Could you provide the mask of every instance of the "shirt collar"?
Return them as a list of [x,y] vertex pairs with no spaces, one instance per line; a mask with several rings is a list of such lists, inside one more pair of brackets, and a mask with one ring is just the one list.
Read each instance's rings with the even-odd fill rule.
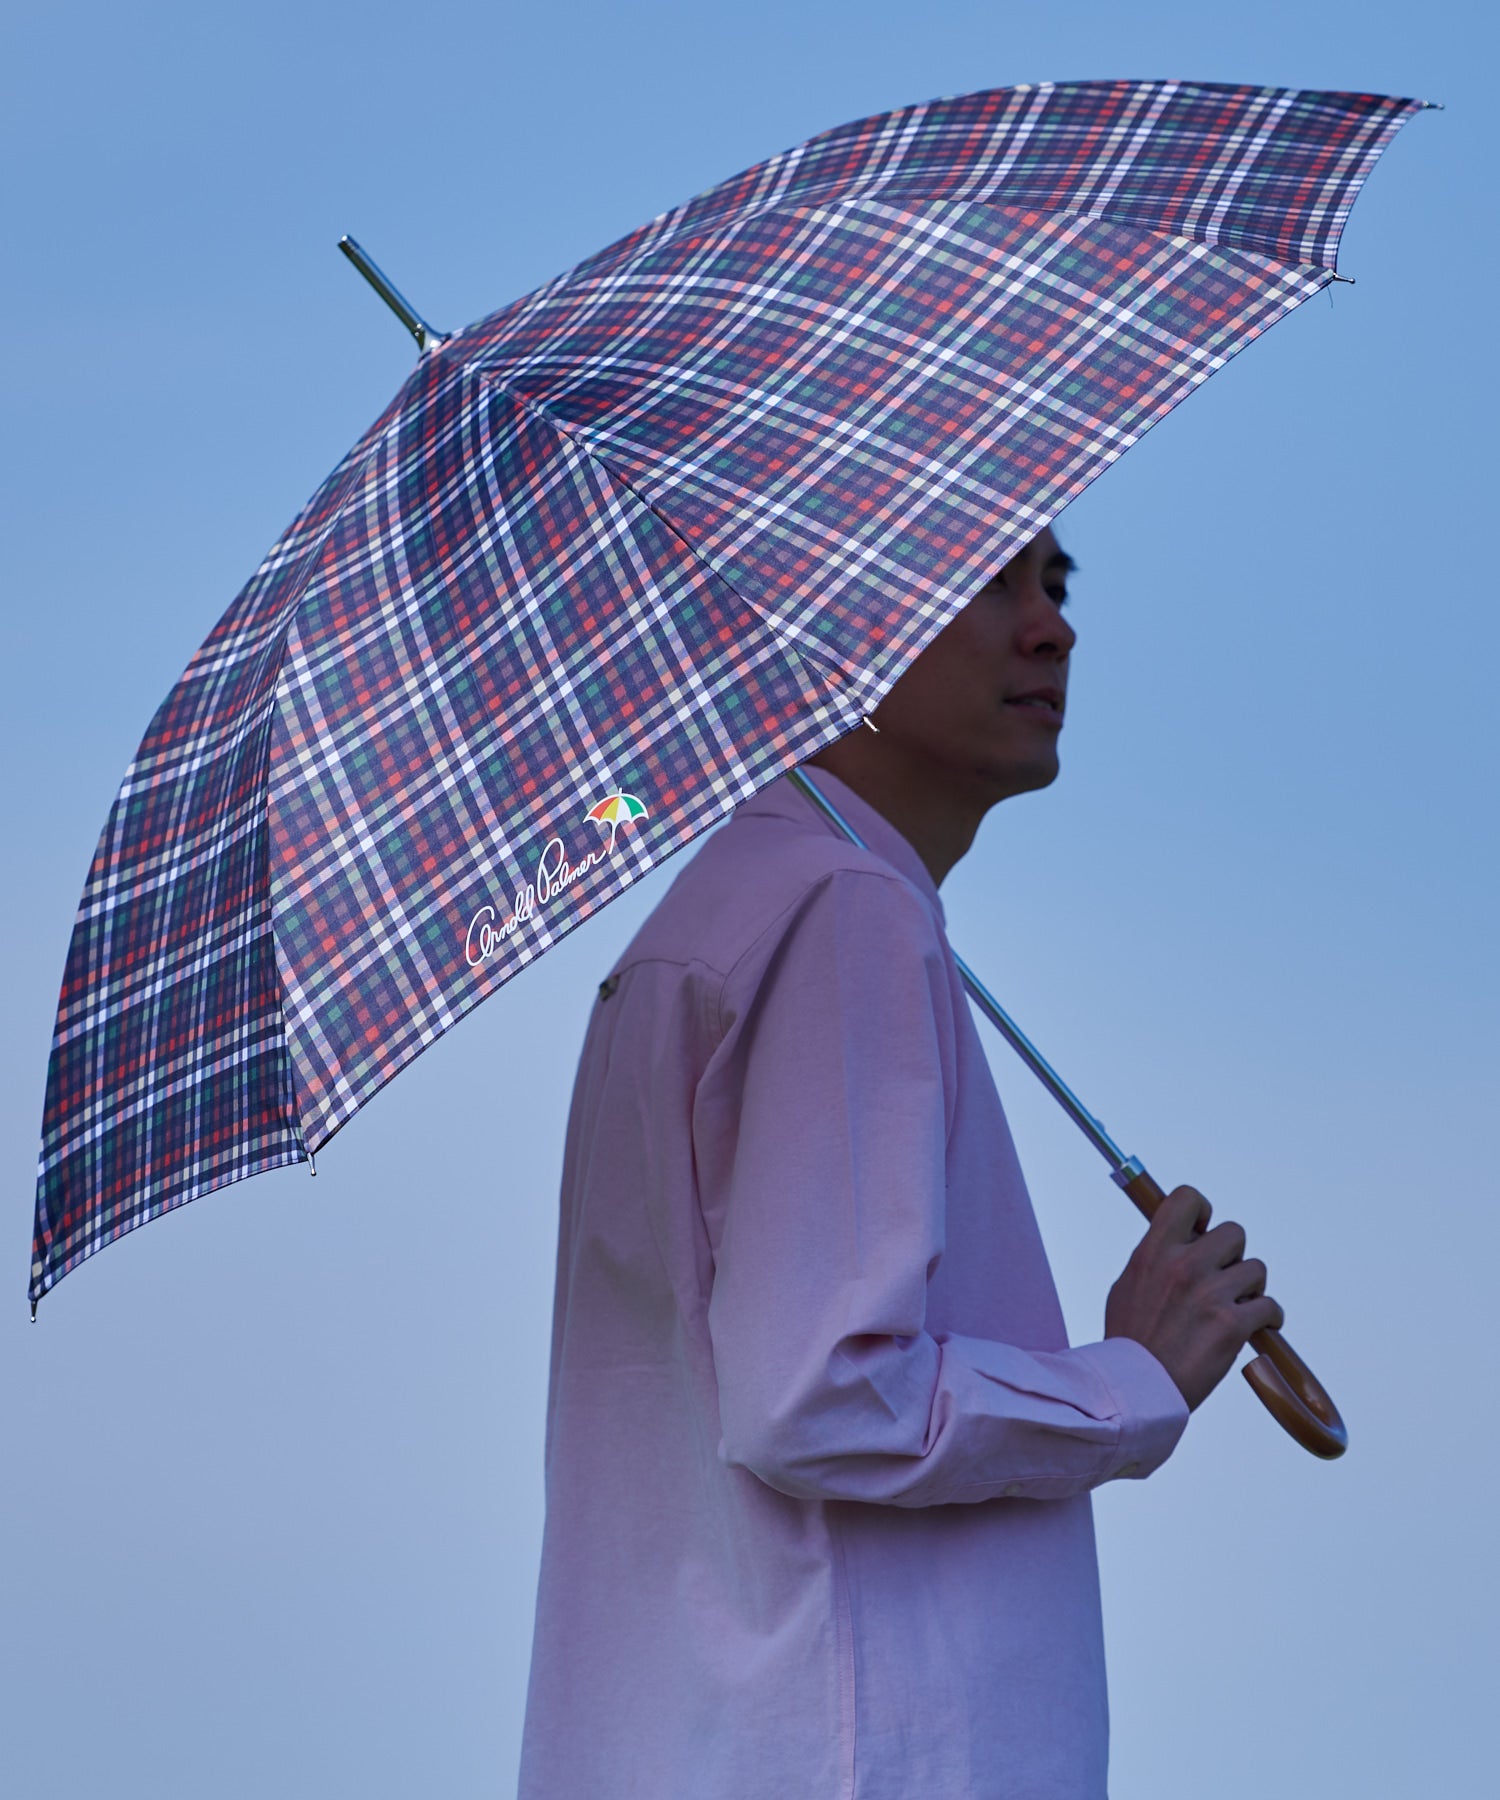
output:
[[[915,848],[883,815],[828,769],[811,765],[802,772],[826,796],[859,835],[870,851],[892,866],[925,896],[942,926],[947,924],[936,883]],[[766,814],[816,823],[818,827],[842,839],[843,833],[784,775],[770,783],[736,810],[751,814]]]

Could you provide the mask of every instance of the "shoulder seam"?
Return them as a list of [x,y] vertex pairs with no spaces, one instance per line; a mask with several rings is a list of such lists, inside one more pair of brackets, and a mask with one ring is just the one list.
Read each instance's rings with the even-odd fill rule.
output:
[[895,885],[903,889],[927,911],[923,897],[898,870],[843,864],[821,872],[808,880],[786,904],[751,940],[723,973],[714,996],[716,1034],[721,1041],[724,1035],[723,1014],[723,997],[728,984],[740,966],[774,928],[778,925],[814,891],[841,876],[863,877]]
[[701,956],[695,955],[677,957],[649,952],[643,952],[638,954],[625,956],[612,965],[612,972],[621,973],[630,968],[648,964],[659,964],[684,969],[699,967],[716,976],[721,976],[725,973],[718,965]]

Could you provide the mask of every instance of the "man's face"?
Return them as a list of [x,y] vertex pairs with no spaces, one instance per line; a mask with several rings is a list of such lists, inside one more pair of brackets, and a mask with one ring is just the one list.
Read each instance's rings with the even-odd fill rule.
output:
[[[891,748],[900,748],[905,760],[932,765],[936,778],[963,783],[987,804],[1052,783],[1059,771],[1058,744],[1074,631],[1061,614],[1071,562],[1048,527],[1021,549],[978,593],[909,667],[874,711],[871,720]],[[1050,695],[1047,703],[1022,699],[1039,692]]]

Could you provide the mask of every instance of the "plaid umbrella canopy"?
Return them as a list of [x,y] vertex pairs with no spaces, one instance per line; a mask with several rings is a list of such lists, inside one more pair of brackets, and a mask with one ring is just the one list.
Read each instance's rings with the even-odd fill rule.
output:
[[108,1241],[211,1188],[310,1155],[407,1062],[525,964],[768,781],[853,727],[986,579],[1136,439],[1249,341],[1332,280],[1340,231],[1371,165],[1420,101],[1361,94],[1165,82],[1086,82],[987,91],[883,114],[831,131],[715,187],[425,353],[398,394],[276,543],[155,716],[122,785],[92,864],[67,958],[45,1096],[31,1302]]

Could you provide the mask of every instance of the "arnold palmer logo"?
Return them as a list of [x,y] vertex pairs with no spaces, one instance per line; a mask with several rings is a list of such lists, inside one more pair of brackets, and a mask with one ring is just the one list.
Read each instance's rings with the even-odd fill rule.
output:
[[495,906],[486,904],[477,911],[470,922],[465,941],[466,963],[476,969],[496,955],[507,939],[543,905],[607,861],[614,852],[618,825],[645,817],[648,810],[636,797],[616,790],[590,807],[585,817],[603,828],[606,836],[577,863],[569,862],[561,837],[553,836],[541,850],[533,879],[517,888],[514,907],[508,915],[500,919]]

